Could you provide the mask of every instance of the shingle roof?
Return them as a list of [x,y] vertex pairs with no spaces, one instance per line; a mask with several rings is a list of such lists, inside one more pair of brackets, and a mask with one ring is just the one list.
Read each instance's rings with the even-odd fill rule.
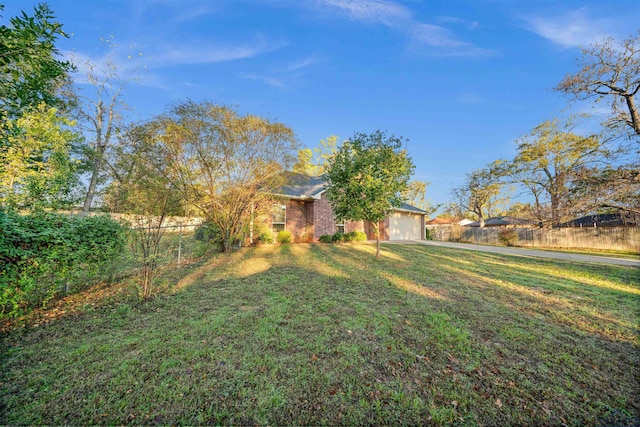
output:
[[601,226],[637,225],[638,222],[635,214],[622,215],[618,213],[611,214],[597,214],[585,216],[559,225],[562,227],[593,227],[594,225]]
[[445,218],[441,218],[437,217],[433,219],[426,222],[427,225],[449,225],[453,223],[453,220]]
[[394,209],[397,210],[402,210],[426,215],[428,213],[427,212],[414,206],[408,204],[403,202],[400,207]]
[[[503,216],[501,217],[496,217],[488,218],[485,222],[485,226],[489,227],[494,226],[521,225],[533,225],[537,223],[530,220],[508,216]],[[473,227],[479,227],[481,223],[477,221],[473,223],[467,225]]]
[[[325,190],[326,181],[323,176],[317,176],[315,177],[304,174],[288,172],[285,178],[286,183],[277,189],[275,193],[286,197],[316,199],[320,198],[321,193]],[[402,203],[400,207],[394,209],[421,214],[426,214],[426,211],[420,209],[406,203]]]
[[298,197],[318,198],[319,194],[323,192],[326,182],[322,176],[314,177],[298,173],[287,173],[286,178],[286,183],[275,191],[277,193],[286,196],[300,198]]

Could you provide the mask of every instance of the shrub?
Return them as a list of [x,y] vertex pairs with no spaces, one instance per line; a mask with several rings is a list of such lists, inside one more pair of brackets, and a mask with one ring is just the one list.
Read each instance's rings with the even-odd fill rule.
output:
[[222,250],[222,232],[218,226],[209,221],[205,221],[196,228],[194,232],[194,239],[202,244],[202,247],[198,248],[196,252],[202,255],[209,253],[214,250],[218,252]]
[[292,233],[289,231],[284,230],[279,232],[278,233],[276,239],[278,243],[284,244],[287,243],[291,243],[293,239]]
[[127,232],[124,226],[107,216],[91,217],[72,217],[51,213],[38,213],[27,215],[20,215],[14,212],[0,211],[0,317],[17,315],[30,308],[44,305],[56,296],[86,288],[93,284],[110,279],[116,267],[116,260],[124,253]]
[[347,232],[349,233],[344,233],[342,239],[343,242],[353,242],[355,239],[355,233],[353,232]]
[[426,229],[425,234],[425,239],[428,240],[433,240],[433,238],[431,234],[431,229],[430,231],[427,227]]
[[336,232],[336,233],[332,235],[332,242],[336,243],[343,242],[345,241],[345,237],[344,233]]
[[264,229],[259,233],[258,237],[259,243],[263,243],[272,244],[274,241],[273,233],[272,231],[268,229]]
[[361,231],[353,231],[355,232],[351,232],[354,236],[353,241],[358,242],[363,242],[367,240],[367,238],[366,233],[365,233]]
[[322,243],[331,243],[333,240],[333,235],[327,234],[323,235],[322,234],[319,238],[319,241]]
[[519,238],[518,234],[517,234],[516,230],[512,229],[503,229],[498,233],[498,237],[499,241],[507,246],[513,246],[518,242]]

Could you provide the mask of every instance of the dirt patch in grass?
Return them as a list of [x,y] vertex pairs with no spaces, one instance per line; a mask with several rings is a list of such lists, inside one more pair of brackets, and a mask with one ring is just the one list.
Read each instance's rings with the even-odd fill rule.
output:
[[299,244],[242,249],[229,256],[223,255],[175,275],[164,294],[145,304],[122,303],[32,328],[19,328],[1,338],[0,424],[212,424],[245,425],[389,424],[546,425],[632,425],[640,420],[638,308],[640,301],[638,269],[522,258],[412,245],[383,246],[382,259],[374,260],[375,246]]

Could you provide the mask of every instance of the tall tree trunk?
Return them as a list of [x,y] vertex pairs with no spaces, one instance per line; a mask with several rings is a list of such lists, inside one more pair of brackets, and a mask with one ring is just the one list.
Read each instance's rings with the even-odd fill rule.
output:
[[96,152],[96,157],[94,161],[91,178],[85,199],[83,207],[83,213],[89,213],[90,211],[97,184],[98,179],[102,164],[102,153]]
[[635,105],[633,96],[626,96],[625,99],[630,113],[631,119],[628,124],[632,127],[637,135],[640,135],[640,115]]

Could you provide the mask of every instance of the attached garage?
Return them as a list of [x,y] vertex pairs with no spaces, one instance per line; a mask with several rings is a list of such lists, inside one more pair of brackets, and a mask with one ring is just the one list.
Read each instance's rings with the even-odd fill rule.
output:
[[405,211],[395,211],[388,217],[388,232],[389,240],[420,240],[424,239],[424,214],[407,212]]

